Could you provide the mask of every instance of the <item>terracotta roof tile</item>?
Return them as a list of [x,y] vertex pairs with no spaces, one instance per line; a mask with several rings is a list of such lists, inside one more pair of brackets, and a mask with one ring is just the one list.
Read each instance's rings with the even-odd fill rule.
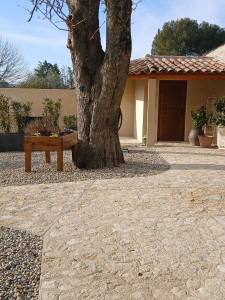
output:
[[205,57],[169,56],[155,56],[145,55],[144,57],[131,61],[130,64],[129,75],[136,75],[156,73],[182,73],[186,74],[203,73],[209,74],[210,73],[221,74],[225,74],[225,64],[211,57]]

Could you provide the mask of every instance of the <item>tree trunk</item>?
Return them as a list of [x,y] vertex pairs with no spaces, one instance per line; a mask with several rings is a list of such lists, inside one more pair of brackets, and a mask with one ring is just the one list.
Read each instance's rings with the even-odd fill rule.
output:
[[78,149],[75,163],[78,168],[95,168],[112,167],[117,166],[124,162],[123,154],[120,147],[118,132],[118,123],[120,106],[126,82],[129,66],[131,50],[130,17],[131,18],[132,0],[105,0],[107,17],[107,22],[106,51],[102,51],[99,28],[99,10],[100,0],[67,0],[70,15],[67,20],[67,24],[69,31],[68,48],[69,46],[74,67],[76,86],[77,108],[78,134]]

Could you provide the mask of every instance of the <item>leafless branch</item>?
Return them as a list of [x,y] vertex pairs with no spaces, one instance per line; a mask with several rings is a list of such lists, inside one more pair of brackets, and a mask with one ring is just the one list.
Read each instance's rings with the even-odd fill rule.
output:
[[138,5],[142,0],[140,0],[136,2],[133,2],[133,10],[137,10],[136,9]]
[[30,13],[31,15],[28,21],[29,22],[30,22],[32,18],[34,13],[37,6],[38,0],[35,0],[35,3],[33,8],[31,12]]
[[64,31],[69,31],[67,29],[61,28],[57,26],[55,22],[51,21],[53,20],[47,17],[46,16],[45,12],[43,11],[39,8],[38,7],[39,12],[45,17],[43,18],[47,18],[50,22],[50,23],[56,27],[58,29]]
[[[40,10],[45,14],[46,18],[50,19],[54,18],[53,17],[55,13],[57,16],[65,21],[66,17],[65,13],[63,11],[63,7],[66,3],[66,1],[64,0],[29,0],[33,5],[33,6],[32,10],[29,10],[31,14],[31,18],[30,16],[29,21],[31,20],[34,14],[35,10],[37,11],[41,11]],[[40,8],[44,6],[45,6],[45,8],[44,13],[42,9]],[[26,10],[28,10],[27,8]]]
[[[67,16],[63,11],[63,7],[66,3],[66,0],[28,0],[32,3],[33,7],[32,9],[29,9],[25,7],[21,7],[30,13],[30,17],[27,22],[30,22],[34,15],[35,11],[37,11],[43,15],[44,19],[48,19],[57,29],[65,31],[69,31],[66,29],[58,27],[53,19],[55,14],[58,18],[59,18],[64,22],[66,22]],[[44,9],[41,8],[44,7]]]
[[78,25],[84,22],[85,20],[86,22],[86,18],[84,18],[84,19],[77,23],[72,25],[73,29],[74,28]]

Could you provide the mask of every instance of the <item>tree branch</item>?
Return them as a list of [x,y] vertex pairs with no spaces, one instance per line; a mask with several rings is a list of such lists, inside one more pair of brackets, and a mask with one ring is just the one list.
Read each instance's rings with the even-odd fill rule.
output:
[[30,22],[32,18],[35,11],[36,7],[38,3],[38,0],[35,0],[35,3],[33,8],[31,12],[30,13],[31,15],[28,21],[29,22]]
[[90,40],[92,40],[96,34],[101,28],[105,23],[105,20],[100,27],[96,30],[95,31],[91,37],[90,36]]

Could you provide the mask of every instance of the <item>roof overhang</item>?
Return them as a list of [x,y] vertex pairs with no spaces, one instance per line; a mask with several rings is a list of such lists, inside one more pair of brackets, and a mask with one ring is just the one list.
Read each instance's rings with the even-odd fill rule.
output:
[[170,73],[152,73],[150,74],[130,75],[128,75],[127,79],[130,80],[152,79],[165,80],[225,80],[225,74],[219,74],[199,73],[192,74],[182,73],[178,74]]

